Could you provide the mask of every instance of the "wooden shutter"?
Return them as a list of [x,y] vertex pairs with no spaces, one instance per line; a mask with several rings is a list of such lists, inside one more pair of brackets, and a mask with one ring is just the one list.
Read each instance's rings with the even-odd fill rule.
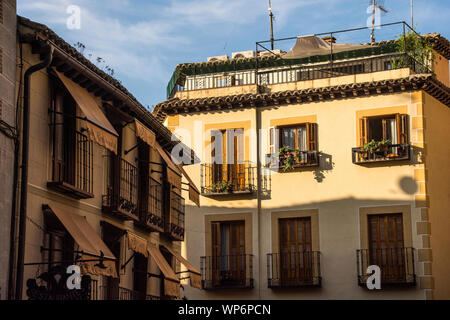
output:
[[368,118],[366,117],[364,117],[360,119],[360,146],[363,147],[368,141],[368,135],[369,127]]
[[382,138],[383,140],[387,140],[387,119],[382,119]]
[[[221,252],[221,240],[220,227],[220,223],[216,222],[212,222],[211,225],[212,242],[211,255],[211,264],[210,269],[211,267],[211,275],[210,273],[211,279],[214,285],[218,285],[220,282],[220,274],[221,256],[220,258]],[[207,268],[209,267],[207,264]]]
[[398,138],[398,143],[401,144],[407,144],[409,139],[408,136],[408,126],[407,115],[405,114],[397,114],[396,117],[396,122]]
[[270,154],[274,154],[275,153],[276,145],[275,145],[277,140],[275,136],[276,129],[274,128],[276,127],[269,127],[269,152]]
[[308,123],[306,124],[307,130],[307,150],[310,151],[317,151],[317,124],[315,123]]

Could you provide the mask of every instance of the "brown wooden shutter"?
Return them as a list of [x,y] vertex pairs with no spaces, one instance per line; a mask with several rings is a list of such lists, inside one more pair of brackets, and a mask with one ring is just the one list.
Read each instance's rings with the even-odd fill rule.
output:
[[368,118],[366,117],[364,117],[360,119],[360,146],[363,147],[368,141],[368,133],[369,129]]
[[387,119],[382,119],[382,138],[383,140],[387,140]]
[[306,124],[307,130],[307,150],[310,151],[317,151],[317,124],[315,123],[308,123]]
[[408,134],[408,124],[407,115],[405,114],[397,114],[396,119],[397,126],[398,130],[398,143],[401,144],[407,144],[409,139]]
[[212,256],[220,256],[220,245],[221,247],[220,240],[220,223],[216,222],[212,222],[214,223],[211,223],[212,243]]

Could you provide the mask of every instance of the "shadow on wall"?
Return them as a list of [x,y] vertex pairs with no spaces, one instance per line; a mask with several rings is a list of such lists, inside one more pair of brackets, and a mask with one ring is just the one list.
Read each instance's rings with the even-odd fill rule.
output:
[[[320,235],[329,234],[320,238],[320,275],[323,286],[312,288],[268,288],[269,278],[267,271],[269,264],[267,255],[273,252],[271,247],[262,246],[261,257],[257,256],[258,252],[255,248],[249,254],[253,254],[253,273],[255,288],[237,289],[220,289],[205,291],[186,289],[186,296],[191,299],[253,299],[260,296],[259,286],[263,289],[261,298],[266,299],[384,299],[415,299],[418,287],[417,279],[419,267],[416,257],[408,268],[407,272],[414,276],[416,282],[392,286],[384,284],[382,290],[370,291],[359,285],[358,249],[361,249],[360,230],[360,217],[359,208],[368,207],[410,206],[414,211],[414,201],[401,200],[346,197],[340,199],[325,201],[308,202],[294,206],[286,206],[268,207],[270,202],[262,201],[262,208],[261,217],[264,217],[263,227],[265,231],[264,237],[271,237],[272,232],[270,221],[271,212],[290,211],[308,209],[319,209]],[[188,248],[188,259],[204,273],[208,270],[200,267],[200,257],[204,255],[205,234],[197,224],[204,224],[204,216],[214,214],[226,214],[255,212],[256,207],[225,208],[219,205],[198,207],[186,206],[187,216],[187,243],[200,241],[200,247],[194,248]],[[411,177],[402,177],[397,182],[406,194],[413,194],[418,187]],[[339,220],[343,223],[344,228],[334,228],[335,223]],[[333,273],[336,269],[341,271],[338,277],[334,277]],[[410,218],[414,226],[415,221],[413,212]],[[416,236],[412,227],[411,232],[413,241]],[[335,252],[336,247],[341,247],[341,252]],[[251,237],[256,240],[256,233]],[[337,286],[343,287],[336,291]]]
[[333,169],[335,164],[332,160],[332,155],[321,152],[319,154],[319,166],[314,172],[314,178],[317,182],[321,183],[326,178],[325,174]]

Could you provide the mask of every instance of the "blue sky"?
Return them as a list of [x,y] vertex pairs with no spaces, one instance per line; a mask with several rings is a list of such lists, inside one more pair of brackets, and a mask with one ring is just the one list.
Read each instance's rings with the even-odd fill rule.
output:
[[[269,39],[267,0],[96,0],[18,0],[18,14],[47,25],[71,44],[82,42],[86,47],[84,55],[91,54],[94,61],[97,56],[104,58],[106,62],[98,67],[111,66],[115,72],[114,76],[120,80],[138,99],[144,106],[151,106],[165,99],[166,86],[176,65],[180,63],[206,61],[207,57],[254,49],[256,41]],[[275,27],[275,36],[279,38],[300,35],[305,35],[364,26],[369,16],[367,12],[370,0],[272,0],[273,11],[276,16]],[[415,25],[420,33],[438,32],[450,40],[450,25],[447,20],[450,15],[450,0],[415,0]],[[391,11],[381,16],[381,23],[386,23],[404,20],[410,22],[410,0],[385,0],[383,5]],[[69,5],[78,5],[81,9],[81,28],[77,30],[68,30],[66,22],[69,15],[66,11]],[[363,40],[360,35],[341,39],[347,42],[370,41],[364,33]],[[388,35],[379,35],[378,39],[399,34],[396,30],[389,30]],[[286,43],[286,50],[292,44]]]

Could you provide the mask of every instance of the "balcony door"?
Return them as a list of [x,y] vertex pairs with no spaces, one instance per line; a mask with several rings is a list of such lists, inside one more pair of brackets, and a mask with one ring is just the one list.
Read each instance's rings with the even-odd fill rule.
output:
[[403,234],[403,226],[402,213],[394,214],[370,215],[368,216],[369,238],[369,263],[372,265],[378,265],[381,269],[381,278],[382,282],[404,282],[406,276],[405,267],[405,254]]
[[245,285],[246,277],[246,265],[245,242],[245,221],[233,221],[231,222],[218,222],[212,223],[212,278],[214,286],[236,286]]
[[280,268],[281,284],[284,286],[294,286],[313,282],[313,263],[311,239],[311,217],[306,217],[304,218],[296,218],[280,219],[279,222],[280,246]]
[[[211,153],[213,166],[212,173],[212,182],[216,184],[225,181],[232,182],[234,191],[245,191],[245,176],[244,153],[244,129],[228,129],[226,130],[213,130],[211,138],[211,144],[213,148]],[[221,137],[221,140],[217,137]]]

